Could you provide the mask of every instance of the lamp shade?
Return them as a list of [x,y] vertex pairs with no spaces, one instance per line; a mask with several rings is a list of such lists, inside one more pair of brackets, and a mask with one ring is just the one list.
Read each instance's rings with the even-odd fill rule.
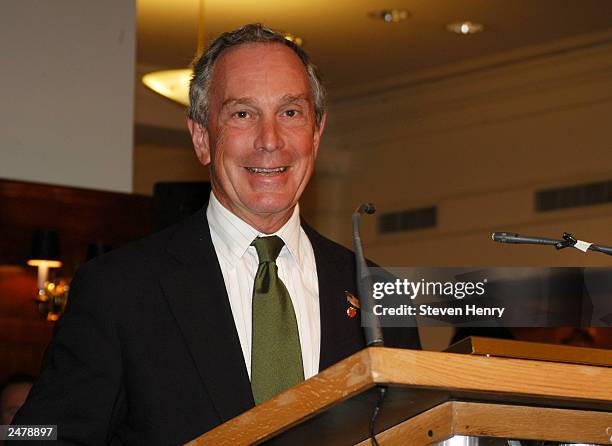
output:
[[142,82],[150,89],[163,96],[184,106],[189,106],[189,86],[193,71],[191,68],[185,68],[183,69],[176,69],[157,71],[146,74],[142,77]]
[[52,230],[38,230],[33,233],[30,259],[29,259],[28,264],[32,266],[37,266],[43,262],[47,263],[49,267],[61,267],[58,231]]

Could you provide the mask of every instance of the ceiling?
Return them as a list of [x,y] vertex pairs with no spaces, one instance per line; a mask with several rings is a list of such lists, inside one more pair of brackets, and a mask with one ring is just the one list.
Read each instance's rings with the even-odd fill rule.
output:
[[[258,22],[303,37],[305,49],[319,66],[328,85],[346,87],[465,60],[493,55],[500,52],[601,30],[612,27],[612,0],[327,0],[204,0],[205,34],[208,41],[223,32],[250,22]],[[163,68],[176,68],[189,65],[196,49],[200,0],[137,0],[137,60],[139,65]],[[485,24],[485,32],[464,37],[444,30],[448,23],[467,19]],[[392,8],[409,10],[411,18],[399,23],[388,23],[371,19],[367,14],[372,11]]]

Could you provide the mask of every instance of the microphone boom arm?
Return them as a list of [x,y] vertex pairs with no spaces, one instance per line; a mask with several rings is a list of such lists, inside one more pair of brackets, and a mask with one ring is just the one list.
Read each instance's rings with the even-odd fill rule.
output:
[[600,252],[608,255],[612,255],[612,248],[575,239],[570,233],[564,232],[562,240],[542,237],[523,236],[515,233],[499,232],[494,232],[492,235],[492,240],[503,243],[524,244],[553,245],[558,250],[570,247],[574,247],[584,252],[588,250],[593,251]]

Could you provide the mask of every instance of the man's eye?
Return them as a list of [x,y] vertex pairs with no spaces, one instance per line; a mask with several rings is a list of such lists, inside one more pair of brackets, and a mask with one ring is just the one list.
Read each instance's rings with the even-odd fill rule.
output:
[[250,117],[249,112],[245,111],[239,111],[235,113],[234,112],[234,116],[238,117],[236,118],[244,119]]
[[290,109],[292,110],[286,110],[284,113],[285,116],[289,117],[293,117],[297,116],[299,112],[296,110]]

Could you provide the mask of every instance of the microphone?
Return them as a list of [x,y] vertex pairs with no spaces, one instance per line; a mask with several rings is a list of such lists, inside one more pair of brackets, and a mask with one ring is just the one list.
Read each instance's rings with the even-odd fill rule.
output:
[[[364,203],[352,215],[353,240],[355,252],[357,280],[357,287],[361,304],[361,314],[363,327],[367,346],[384,346],[384,341],[383,336],[378,317],[373,314],[372,277],[370,270],[364,258],[360,234],[360,217],[364,214],[373,214],[376,209],[372,203]],[[371,314],[371,324],[363,324],[364,314]]]
[[564,233],[562,240],[547,238],[543,237],[523,236],[515,233],[503,232],[492,232],[492,240],[503,243],[523,244],[552,245],[559,250],[569,247],[573,247],[584,252],[590,251],[594,251],[610,255],[612,255],[612,248],[606,246],[575,239],[570,233]]
[[503,243],[526,244],[553,245],[557,245],[563,241],[559,240],[541,237],[523,236],[515,233],[501,232],[492,232],[492,240]]
[[375,206],[371,203],[365,203],[360,206],[357,210],[358,211],[360,215],[367,214],[373,214],[377,211],[376,210]]

